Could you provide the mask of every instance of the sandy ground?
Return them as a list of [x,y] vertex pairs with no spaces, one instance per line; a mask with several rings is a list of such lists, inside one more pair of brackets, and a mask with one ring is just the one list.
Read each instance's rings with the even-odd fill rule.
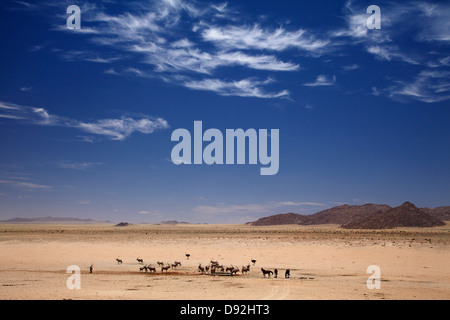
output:
[[[0,225],[0,299],[131,299],[194,300],[211,299],[215,300],[344,299],[450,299],[450,224],[442,227],[426,229],[399,229],[383,231],[354,231],[341,229],[337,226],[293,226],[255,227],[239,225],[134,225],[126,227],[116,227],[108,225]],[[240,272],[235,276],[214,276],[198,273],[198,264],[207,265],[212,258],[225,266],[235,265],[240,269],[244,265],[251,264],[250,272],[244,276]],[[137,257],[144,259],[144,264],[156,265],[157,260],[169,263],[180,261],[183,265],[162,275],[160,267],[154,275],[138,271],[141,265],[136,261]],[[369,290],[366,284],[368,278],[367,267],[371,265],[378,265],[381,271],[381,288]],[[67,269],[72,264],[81,268],[80,289],[69,290],[67,286]],[[279,278],[263,278],[261,268],[279,271]],[[290,268],[291,278],[286,280],[283,273]],[[93,273],[89,274],[89,267],[93,263]],[[122,265],[116,262],[116,258],[123,259]],[[185,253],[192,255],[187,260]],[[251,259],[257,260],[254,266]]]

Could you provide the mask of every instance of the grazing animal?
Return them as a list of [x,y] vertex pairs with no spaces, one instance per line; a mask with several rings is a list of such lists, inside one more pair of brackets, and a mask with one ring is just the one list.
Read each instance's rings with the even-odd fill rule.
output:
[[285,278],[290,278],[290,271],[288,268],[285,272]]
[[187,258],[187,261],[189,259],[190,255],[189,253],[185,253],[185,254]]
[[227,267],[226,270],[226,272],[231,271],[233,271],[234,267],[232,265],[231,267]]
[[121,264],[124,262],[120,259],[116,258],[116,261],[119,263],[117,264]]
[[147,266],[142,266],[144,267],[140,267],[140,272],[144,271],[144,269],[146,273],[147,271]]
[[254,266],[256,262],[256,260],[252,259],[251,259],[251,261],[253,264]]
[[159,261],[157,263],[159,266],[163,266],[165,264],[163,262]]
[[181,262],[177,261],[175,261],[174,264],[178,265],[176,266],[181,266],[182,265]]
[[270,279],[270,275],[274,273],[270,270],[266,270],[262,268],[261,269],[261,270],[263,274],[264,278],[265,278],[266,273]]
[[245,274],[249,272],[250,270],[250,265],[246,265],[248,266],[242,266],[242,274],[246,273]]
[[143,264],[143,259],[137,258],[136,261],[137,259],[138,263]]
[[204,273],[205,273],[205,268],[201,266],[201,263],[198,267],[198,271]]
[[156,272],[156,268],[155,267],[147,266],[147,270],[150,272]]
[[168,269],[170,269],[170,265],[166,265],[168,266],[162,266],[161,268],[161,272],[162,272],[166,271],[166,274]]
[[239,269],[235,267],[233,267],[231,271],[231,275],[235,274],[240,271],[239,270]]

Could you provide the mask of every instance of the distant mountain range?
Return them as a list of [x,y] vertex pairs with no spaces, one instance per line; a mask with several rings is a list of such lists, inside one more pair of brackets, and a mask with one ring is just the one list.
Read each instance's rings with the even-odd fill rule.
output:
[[6,220],[0,220],[0,223],[59,223],[61,222],[68,223],[93,224],[100,223],[112,223],[109,221],[99,221],[91,219],[85,219],[66,217],[53,217],[48,216],[48,217],[25,218],[14,218]]
[[261,218],[253,222],[246,223],[247,225],[258,226],[293,224],[306,225],[339,224],[344,228],[355,229],[385,229],[399,227],[428,227],[444,225],[443,220],[450,220],[450,207],[439,207],[434,209],[426,208],[421,209],[409,202],[406,202],[400,206],[393,208],[388,205],[369,204],[361,205],[344,205],[338,206],[310,215],[302,215],[293,213],[279,214]]

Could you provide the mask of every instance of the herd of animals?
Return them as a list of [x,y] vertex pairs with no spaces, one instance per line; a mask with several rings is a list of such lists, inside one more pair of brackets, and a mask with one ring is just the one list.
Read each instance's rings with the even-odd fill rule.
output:
[[[250,264],[244,266],[240,269],[234,266],[230,266],[226,267],[222,265],[217,261],[211,260],[209,264],[205,266],[199,264],[198,268],[198,272],[204,274],[208,273],[212,275],[216,274],[223,275],[236,275],[239,271],[242,274],[247,274],[250,270]],[[161,273],[168,272],[169,269],[176,269],[177,267],[182,265],[180,261],[176,261],[170,264],[166,264],[162,261],[158,261],[157,264],[161,269]],[[141,273],[143,272],[157,273],[156,267],[149,265],[144,265],[144,260],[138,257],[136,260],[141,265],[139,269]],[[270,278],[272,276],[277,279],[278,276],[278,269],[271,270],[267,270],[261,267],[261,271],[264,277]],[[286,268],[285,273],[285,278],[290,278],[290,270]],[[120,259],[116,258],[117,264],[121,264],[124,262]],[[253,266],[257,263],[255,259],[251,259]],[[190,257],[190,254],[186,253],[187,261]],[[92,268],[91,271],[92,274]]]

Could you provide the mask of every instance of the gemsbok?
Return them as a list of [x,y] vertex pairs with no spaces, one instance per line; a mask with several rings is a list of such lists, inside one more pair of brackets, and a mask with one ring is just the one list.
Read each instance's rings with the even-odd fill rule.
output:
[[264,278],[265,278],[266,273],[270,279],[270,275],[274,273],[270,270],[266,270],[262,268],[261,269],[261,270],[263,274]]

